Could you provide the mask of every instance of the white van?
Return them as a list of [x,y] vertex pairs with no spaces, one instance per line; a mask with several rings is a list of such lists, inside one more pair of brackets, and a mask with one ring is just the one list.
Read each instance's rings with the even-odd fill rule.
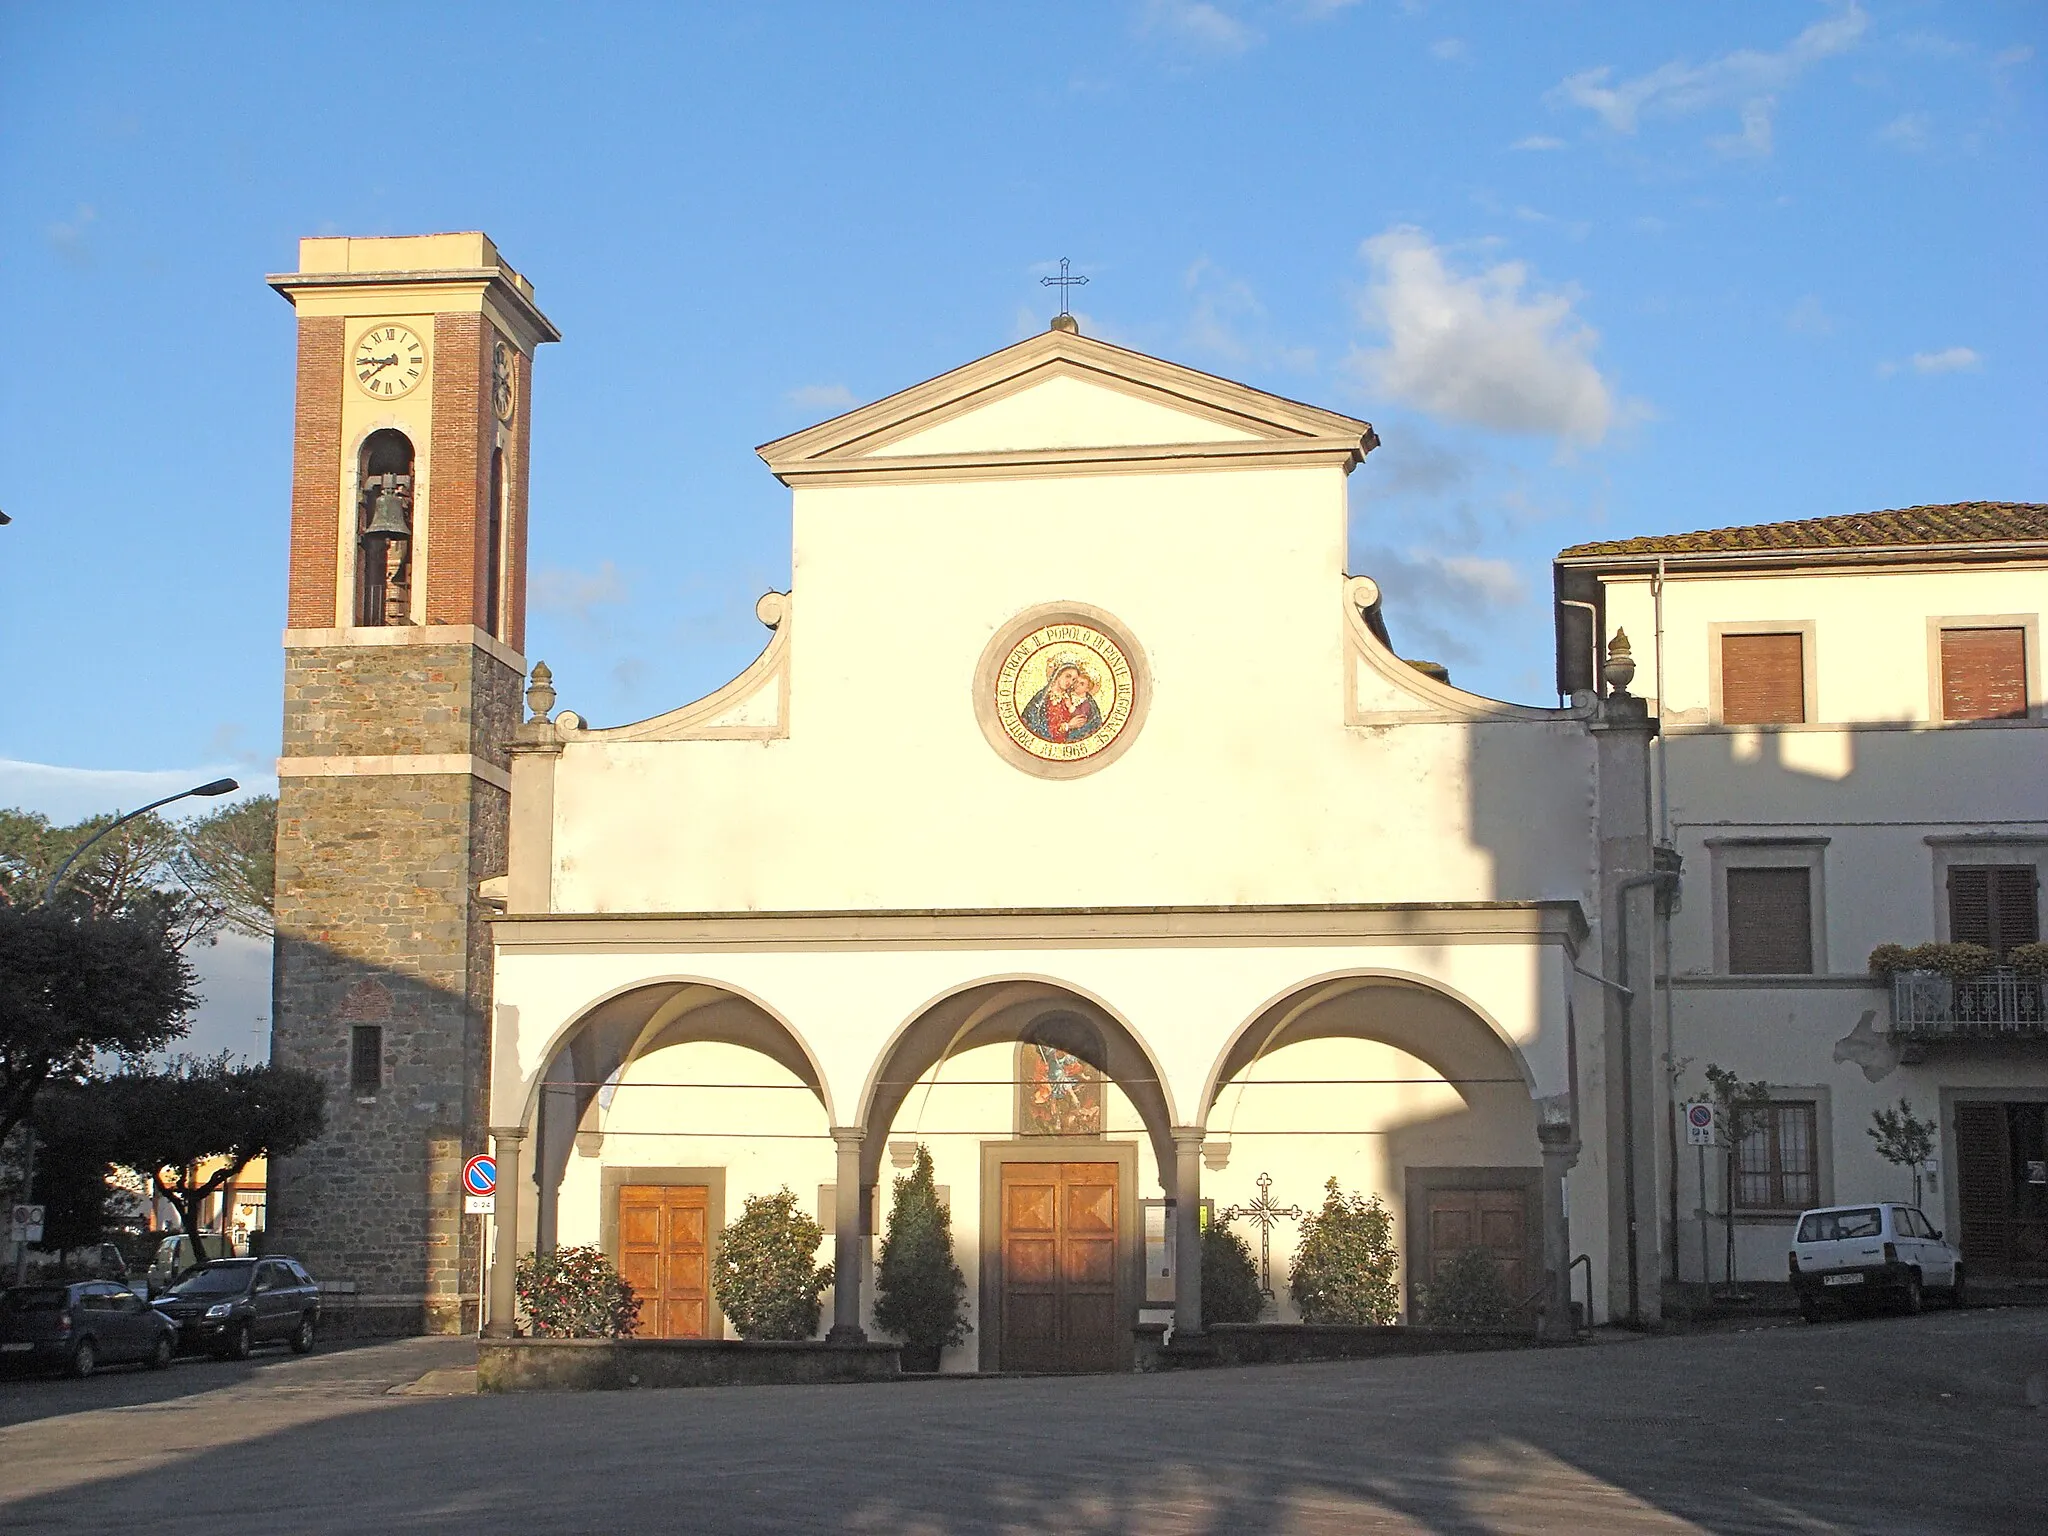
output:
[[1926,1291],[1941,1293],[1952,1306],[1962,1306],[1966,1292],[1962,1257],[1915,1206],[1879,1202],[1809,1210],[1800,1215],[1789,1255],[1789,1277],[1803,1317],[1814,1322],[1826,1306],[1882,1297],[1898,1302],[1905,1312],[1918,1313]]

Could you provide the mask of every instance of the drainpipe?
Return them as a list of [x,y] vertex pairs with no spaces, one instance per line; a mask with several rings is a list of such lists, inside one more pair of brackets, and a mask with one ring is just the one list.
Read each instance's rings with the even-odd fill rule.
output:
[[1617,924],[1617,991],[1622,1009],[1621,1056],[1623,1115],[1623,1181],[1627,1206],[1626,1251],[1628,1270],[1628,1317],[1631,1326],[1641,1326],[1638,1224],[1635,1089],[1633,1060],[1634,992],[1630,986],[1629,893],[1644,887],[1675,888],[1678,877],[1675,870],[1655,869],[1623,878],[1614,888]]

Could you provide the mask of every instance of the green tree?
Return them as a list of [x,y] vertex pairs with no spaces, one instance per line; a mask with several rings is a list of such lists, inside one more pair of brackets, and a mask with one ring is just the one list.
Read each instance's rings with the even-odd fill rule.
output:
[[[218,911],[179,881],[173,865],[184,845],[179,826],[152,812],[122,826],[92,845],[66,875],[51,904],[75,916],[95,919],[136,918],[160,929],[178,951],[210,940],[222,923]],[[117,820],[116,814],[99,815],[68,825],[52,824],[44,815],[0,809],[0,900],[15,908],[30,908],[40,904],[49,879],[75,851]]]
[[1733,1286],[1734,1253],[1733,1220],[1737,1163],[1744,1140],[1752,1134],[1767,1133],[1765,1118],[1772,1105],[1770,1085],[1763,1079],[1744,1083],[1735,1072],[1711,1063],[1703,1069],[1724,1135],[1724,1285]]
[[875,1316],[876,1325],[903,1338],[906,1344],[921,1351],[935,1351],[961,1343],[971,1330],[965,1315],[965,1279],[954,1258],[949,1208],[939,1202],[929,1150],[919,1143],[912,1171],[894,1180],[892,1207],[877,1266]]
[[1909,1100],[1902,1097],[1896,1110],[1883,1108],[1873,1111],[1873,1124],[1865,1130],[1875,1143],[1879,1155],[1891,1164],[1909,1168],[1912,1174],[1914,1205],[1919,1205],[1922,1195],[1922,1168],[1933,1156],[1937,1128],[1936,1123],[1920,1120],[1915,1114]]
[[186,1032],[185,1016],[196,1003],[193,974],[173,937],[150,915],[95,917],[53,907],[0,905],[0,1143],[28,1115],[38,1093],[48,1084],[86,1077],[100,1055],[138,1057],[160,1050]]
[[1496,1260],[1484,1249],[1476,1246],[1459,1250],[1439,1266],[1435,1278],[1419,1288],[1418,1309],[1424,1322],[1434,1325],[1477,1327],[1501,1327],[1510,1320],[1517,1300],[1508,1292]]
[[1201,1271],[1201,1314],[1204,1325],[1257,1322],[1266,1299],[1259,1283],[1256,1264],[1245,1239],[1219,1221],[1206,1228],[1202,1234]]
[[30,1120],[35,1129],[34,1199],[46,1208],[42,1247],[59,1250],[87,1247],[103,1240],[121,1223],[115,1211],[116,1196],[126,1197],[114,1184],[107,1148],[110,1132],[103,1110],[87,1088],[61,1082],[38,1097]]
[[1290,1293],[1305,1323],[1381,1324],[1393,1322],[1398,1314],[1398,1252],[1392,1240],[1392,1218],[1378,1196],[1344,1195],[1334,1177],[1326,1181],[1326,1196],[1321,1208],[1304,1219],[1289,1282]]
[[269,938],[273,932],[277,799],[263,794],[248,798],[183,824],[171,868],[183,884],[218,915],[226,927],[253,938]]
[[521,1255],[514,1270],[517,1300],[533,1336],[572,1338],[627,1338],[636,1331],[641,1301],[603,1252],[595,1247],[579,1246]]
[[[177,1057],[160,1070],[137,1065],[86,1089],[109,1125],[108,1160],[148,1177],[156,1192],[178,1211],[185,1233],[200,1232],[200,1208],[207,1198],[236,1179],[253,1158],[287,1156],[317,1138],[325,1127],[325,1086],[315,1074],[302,1069],[271,1064],[235,1065],[226,1051],[209,1057]],[[217,1159],[221,1165],[202,1178],[198,1166]]]
[[815,1265],[816,1253],[824,1235],[821,1226],[798,1208],[796,1195],[786,1185],[775,1195],[746,1197],[742,1217],[725,1227],[713,1285],[719,1306],[743,1338],[751,1340],[803,1340],[817,1333],[822,1291],[833,1283],[833,1267]]

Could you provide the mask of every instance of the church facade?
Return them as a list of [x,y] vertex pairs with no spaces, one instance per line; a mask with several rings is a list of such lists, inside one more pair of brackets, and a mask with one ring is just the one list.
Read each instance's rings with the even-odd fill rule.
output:
[[[1394,1220],[1404,1308],[1447,1257],[1483,1246],[1540,1327],[1568,1334],[1574,1298],[1598,1319],[1658,1317],[1675,1163],[1651,986],[1678,871],[1657,840],[1650,711],[1600,602],[1572,599],[1570,704],[1553,710],[1480,698],[1396,651],[1371,575],[1346,571],[1346,482],[1378,444],[1370,424],[1104,343],[1062,317],[1046,332],[759,450],[792,495],[792,590],[761,596],[762,652],[731,684],[646,721],[598,726],[522,650],[526,379],[551,327],[483,236],[309,243],[282,288],[301,312],[300,441],[294,527],[292,686],[281,809],[277,1056],[325,1069],[338,1087],[334,1130],[278,1172],[274,1228],[322,1274],[348,1275],[416,1326],[511,1328],[518,1253],[577,1243],[603,1247],[644,1295],[643,1332],[692,1337],[726,1332],[709,1283],[720,1231],[750,1196],[790,1188],[828,1234],[830,1338],[865,1338],[892,1176],[927,1145],[949,1207],[974,1330],[947,1369],[1123,1369],[1146,1321],[1200,1335],[1199,1231],[1216,1219],[1252,1236],[1279,1317],[1299,1219],[1327,1186],[1380,1197]],[[496,1213],[465,1220],[455,1171],[487,1147],[499,1160]]]

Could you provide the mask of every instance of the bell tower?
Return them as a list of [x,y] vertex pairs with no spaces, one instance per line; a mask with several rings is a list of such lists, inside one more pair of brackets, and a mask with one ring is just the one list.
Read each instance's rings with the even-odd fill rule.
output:
[[326,1135],[270,1171],[270,1247],[300,1257],[320,1279],[351,1282],[360,1326],[385,1333],[473,1330],[478,1319],[478,1224],[462,1219],[461,1163],[483,1147],[492,956],[478,884],[505,872],[510,780],[505,745],[522,716],[530,383],[536,347],[560,339],[522,278],[481,232],[408,237],[303,239],[298,270],[266,279],[297,311],[298,343],[273,988],[273,1059],[319,1072],[330,1088]]

